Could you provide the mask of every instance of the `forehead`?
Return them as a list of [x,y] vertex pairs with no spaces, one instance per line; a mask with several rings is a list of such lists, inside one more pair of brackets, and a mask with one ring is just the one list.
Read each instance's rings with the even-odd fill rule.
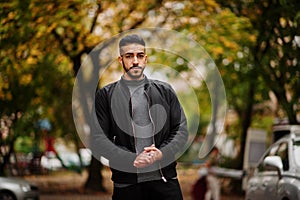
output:
[[144,53],[145,51],[145,47],[142,45],[134,43],[126,45],[122,47],[121,46],[120,52],[121,50],[120,54],[133,53]]

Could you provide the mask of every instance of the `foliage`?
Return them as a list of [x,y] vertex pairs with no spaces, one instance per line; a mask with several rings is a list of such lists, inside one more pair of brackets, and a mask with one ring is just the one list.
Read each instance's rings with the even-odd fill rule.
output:
[[298,0],[282,1],[250,0],[252,1],[232,1],[228,2],[222,1],[218,1],[223,5],[229,7],[238,16],[246,16],[251,22],[253,27],[257,33],[257,38],[255,46],[251,50],[254,58],[254,62],[257,73],[261,75],[265,84],[275,95],[281,108],[285,111],[284,115],[277,113],[278,118],[287,117],[291,124],[299,123],[296,116],[299,111],[299,84],[300,69],[299,65],[300,55],[299,32],[300,22],[300,4]]
[[[53,38],[49,34],[50,30],[47,23],[43,22],[41,14],[51,17],[51,15],[46,15],[49,11],[49,7],[44,7],[47,3],[40,7],[36,6],[34,1],[12,1],[0,4],[1,8],[0,18],[1,16],[0,38],[1,40],[0,47],[5,50],[0,52],[0,64],[1,66],[0,79],[0,116],[2,120],[6,121],[7,116],[19,116],[18,120],[14,120],[12,125],[4,123],[10,137],[10,142],[6,143],[8,149],[13,149],[14,143],[18,137],[36,137],[39,133],[35,128],[35,124],[39,119],[47,117],[51,122],[55,130],[50,134],[59,135],[75,131],[72,125],[70,104],[71,98],[71,91],[73,80],[73,76],[70,63],[67,58],[62,56],[60,51],[57,51],[59,44],[54,42]],[[10,151],[3,156],[10,156]]]

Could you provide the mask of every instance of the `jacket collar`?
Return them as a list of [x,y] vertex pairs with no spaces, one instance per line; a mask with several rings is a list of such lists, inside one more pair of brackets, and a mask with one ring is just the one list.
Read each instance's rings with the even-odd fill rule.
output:
[[[145,80],[145,84],[144,88],[145,90],[149,87],[150,81],[146,75],[144,73]],[[126,84],[124,79],[121,78],[119,81],[120,85],[123,87],[127,88]]]

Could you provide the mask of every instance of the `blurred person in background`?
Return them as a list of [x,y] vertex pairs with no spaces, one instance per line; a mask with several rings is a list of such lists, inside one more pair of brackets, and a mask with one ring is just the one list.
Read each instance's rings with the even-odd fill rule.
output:
[[205,164],[208,173],[206,177],[207,186],[207,190],[205,196],[205,200],[211,200],[211,199],[215,200],[219,200],[220,198],[220,184],[218,178],[215,174],[214,171],[214,167],[217,167],[219,163],[220,159],[220,153],[218,148],[217,147],[213,147],[213,148],[208,156],[208,157]]

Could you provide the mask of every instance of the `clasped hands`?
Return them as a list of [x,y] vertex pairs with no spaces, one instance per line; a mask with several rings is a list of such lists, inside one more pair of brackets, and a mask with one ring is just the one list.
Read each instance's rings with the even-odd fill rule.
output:
[[162,158],[162,153],[158,148],[157,149],[153,143],[151,146],[147,147],[144,148],[144,151],[137,156],[133,164],[133,166],[139,168],[143,168],[148,166],[154,163],[155,161],[163,159]]

